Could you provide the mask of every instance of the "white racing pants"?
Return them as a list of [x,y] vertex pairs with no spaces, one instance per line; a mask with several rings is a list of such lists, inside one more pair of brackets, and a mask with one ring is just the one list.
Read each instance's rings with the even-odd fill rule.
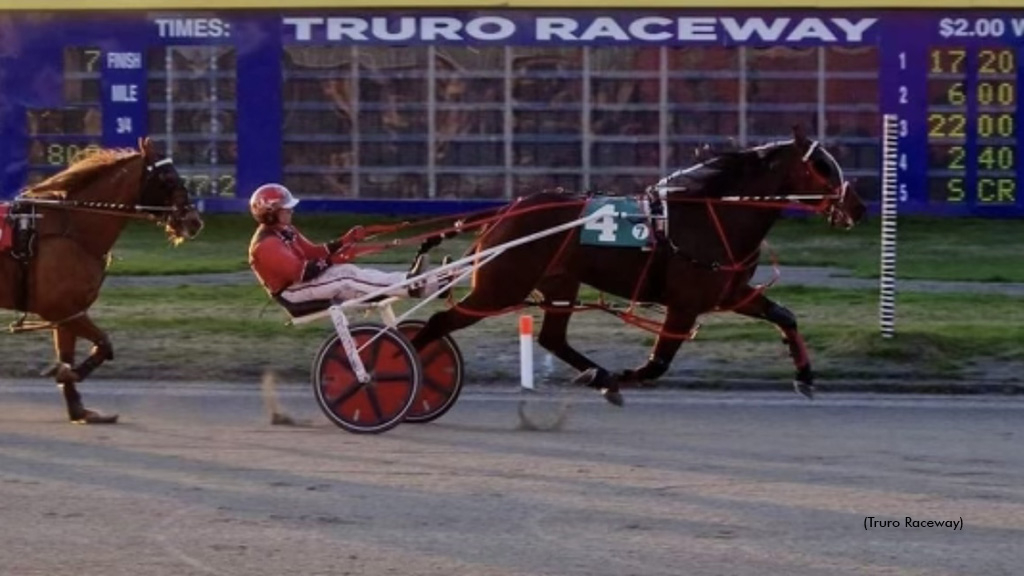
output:
[[[361,268],[352,264],[334,264],[317,277],[308,281],[297,283],[281,292],[280,297],[292,303],[306,302],[320,300],[348,300],[361,297],[372,292],[376,292],[384,288],[401,285],[406,279],[406,272],[387,272],[370,268]],[[434,277],[428,275],[426,285],[419,297],[430,295],[437,291],[438,280]],[[385,293],[389,296],[410,297],[408,286],[400,286]]]

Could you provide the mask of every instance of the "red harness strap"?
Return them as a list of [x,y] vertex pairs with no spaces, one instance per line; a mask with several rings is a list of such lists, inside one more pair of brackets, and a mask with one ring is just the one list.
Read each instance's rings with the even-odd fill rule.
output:
[[13,223],[9,216],[11,207],[9,203],[0,203],[0,254],[9,251],[13,245],[14,230]]

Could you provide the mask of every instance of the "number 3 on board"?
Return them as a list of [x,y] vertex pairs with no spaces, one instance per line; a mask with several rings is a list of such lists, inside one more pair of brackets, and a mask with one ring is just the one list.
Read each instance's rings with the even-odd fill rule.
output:
[[616,207],[612,204],[608,204],[595,211],[592,215],[601,215],[600,217],[586,223],[583,227],[587,230],[599,232],[597,240],[601,242],[606,242],[613,243],[617,241],[617,234],[618,224],[616,220]]

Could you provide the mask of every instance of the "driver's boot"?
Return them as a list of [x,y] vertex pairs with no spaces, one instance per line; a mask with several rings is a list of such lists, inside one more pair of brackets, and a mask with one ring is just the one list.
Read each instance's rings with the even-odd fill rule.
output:
[[429,262],[429,255],[426,253],[421,253],[416,256],[405,277],[408,279],[421,275],[425,270]]
[[[429,259],[428,254],[423,253],[417,255],[406,275],[407,280],[422,275],[428,265]],[[415,284],[409,286],[408,291],[410,297],[419,298],[429,295],[432,292],[426,289],[430,288],[430,278],[425,280],[421,280]],[[434,282],[436,291],[436,279]]]
[[[446,285],[438,297],[445,299],[449,297],[451,291],[452,281],[458,273],[457,269],[443,273],[442,281]],[[441,267],[448,265],[451,261],[451,255],[445,255],[441,262]]]
[[[409,288],[409,296],[415,298],[421,298],[433,295],[443,283],[444,287],[437,296],[441,298],[446,298],[450,295],[451,287],[451,281],[459,272],[455,271],[447,271],[442,274],[428,274],[424,280]],[[426,254],[420,254],[416,259],[405,278],[410,279],[419,276],[426,270],[428,258]],[[442,259],[441,268],[451,262],[451,257],[447,255]]]

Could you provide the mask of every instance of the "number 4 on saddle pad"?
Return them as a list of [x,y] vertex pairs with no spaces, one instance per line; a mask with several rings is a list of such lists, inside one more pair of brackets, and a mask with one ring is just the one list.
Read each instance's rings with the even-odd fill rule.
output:
[[649,246],[650,240],[649,209],[639,199],[632,197],[595,197],[587,200],[582,217],[589,217],[599,213],[601,216],[584,224],[580,234],[580,244],[622,248],[626,247],[641,248]]

